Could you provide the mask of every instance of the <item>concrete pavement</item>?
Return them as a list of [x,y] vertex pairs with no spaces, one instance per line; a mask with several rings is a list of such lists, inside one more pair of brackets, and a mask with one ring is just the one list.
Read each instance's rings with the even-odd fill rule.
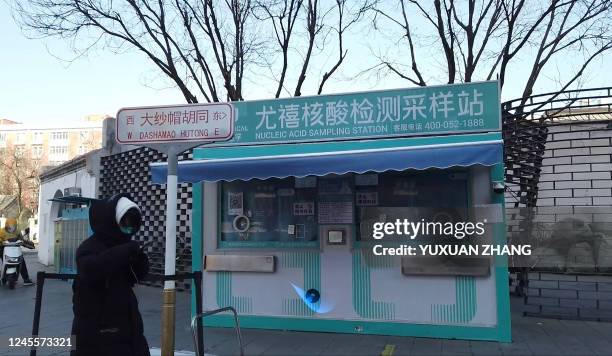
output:
[[[522,299],[512,297],[513,307],[512,334],[514,342],[506,343],[385,336],[258,330],[242,329],[247,355],[412,355],[612,355],[612,323],[543,319],[520,316]],[[15,290],[0,287],[0,341],[5,344],[8,337],[29,336],[31,332],[36,287],[25,287],[20,283]],[[40,336],[69,336],[72,319],[71,300],[71,284],[64,281],[50,280],[45,283],[40,329]],[[135,289],[144,321],[146,337],[152,347],[159,347],[161,321],[160,317],[161,289],[137,285]],[[177,293],[176,336],[176,350],[194,350],[189,324],[190,314],[190,293]],[[214,328],[205,328],[206,352],[218,355],[236,355],[238,351],[234,329]],[[41,269],[46,268],[37,263],[35,254],[28,254],[27,258],[32,277]],[[0,347],[0,355],[26,355],[30,350]],[[67,355],[66,349],[44,349],[39,351],[38,355]]]

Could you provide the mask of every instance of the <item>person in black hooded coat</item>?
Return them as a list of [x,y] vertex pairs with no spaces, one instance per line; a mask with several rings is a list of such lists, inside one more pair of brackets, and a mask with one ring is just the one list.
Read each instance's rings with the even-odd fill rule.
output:
[[143,323],[138,307],[138,303],[132,287],[148,273],[149,264],[147,255],[141,251],[139,244],[131,239],[141,225],[141,213],[137,205],[131,201],[127,194],[119,194],[107,200],[93,201],[88,212],[93,235],[81,243],[76,252],[77,275],[73,284],[73,306],[74,318],[71,332],[75,337],[75,348],[70,355],[77,356],[95,356],[99,355],[110,356],[145,356],[150,355],[148,344],[144,336]]

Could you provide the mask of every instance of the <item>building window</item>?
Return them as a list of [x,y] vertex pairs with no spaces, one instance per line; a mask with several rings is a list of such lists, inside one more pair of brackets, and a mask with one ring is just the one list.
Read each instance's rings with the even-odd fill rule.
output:
[[20,132],[16,134],[16,144],[25,144],[26,142],[26,134],[22,132]]
[[43,141],[43,133],[41,132],[34,132],[32,142],[35,143],[42,143]]
[[41,145],[33,145],[32,148],[32,154],[33,158],[41,158],[43,154],[43,146]]
[[50,149],[50,154],[53,155],[64,155],[68,153],[68,147],[64,146],[51,146]]
[[78,149],[78,154],[81,155],[85,153],[86,152],[86,148],[85,145],[81,144]]
[[49,149],[49,160],[53,163],[54,161],[58,162],[62,162],[68,159],[68,147],[64,146],[51,146]]
[[0,147],[6,147],[6,143],[7,133],[5,132],[0,132]]
[[90,135],[90,132],[88,131],[80,131],[80,140],[83,141],[88,140]]
[[56,132],[52,132],[51,137],[52,140],[57,141],[63,141],[68,140],[69,133],[65,131],[58,131]]
[[16,155],[21,156],[23,156],[25,152],[25,145],[21,144],[14,146]]

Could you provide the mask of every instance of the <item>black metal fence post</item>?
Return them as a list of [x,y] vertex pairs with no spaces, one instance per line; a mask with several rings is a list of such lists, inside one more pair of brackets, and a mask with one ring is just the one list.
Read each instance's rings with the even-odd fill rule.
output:
[[[45,277],[45,272],[40,270],[37,274],[37,286],[35,304],[34,316],[32,330],[32,336],[34,337],[38,336],[40,321],[40,317],[42,301],[43,289]],[[37,350],[35,346],[30,350],[30,356],[36,356]]]
[[[200,315],[202,312],[202,271],[196,271],[192,273],[195,286],[195,290],[196,310],[196,315]],[[198,349],[199,351],[199,356],[204,356],[205,352],[204,352],[203,329],[203,322],[201,318],[197,318],[197,341],[200,346]]]

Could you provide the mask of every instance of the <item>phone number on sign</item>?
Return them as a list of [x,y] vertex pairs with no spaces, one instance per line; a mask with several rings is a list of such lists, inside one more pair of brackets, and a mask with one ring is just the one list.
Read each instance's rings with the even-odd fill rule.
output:
[[8,340],[8,346],[11,347],[72,347],[73,343],[71,337],[9,337]]
[[443,121],[428,122],[424,124],[425,129],[429,130],[436,129],[449,129],[468,128],[472,128],[484,127],[485,124],[484,119],[469,119],[465,120],[461,120]]

